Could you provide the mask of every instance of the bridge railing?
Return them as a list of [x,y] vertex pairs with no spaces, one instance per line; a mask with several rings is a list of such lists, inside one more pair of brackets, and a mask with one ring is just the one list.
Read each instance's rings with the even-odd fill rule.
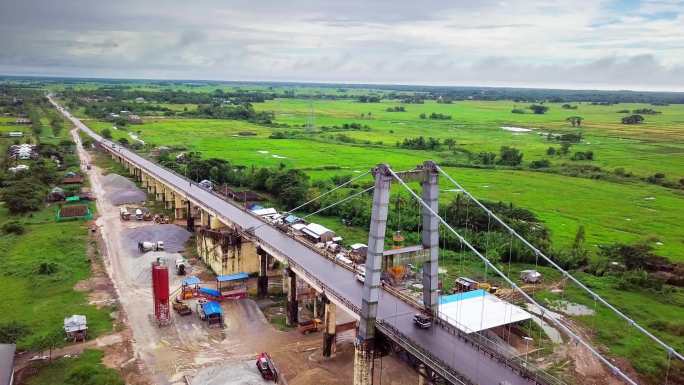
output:
[[[468,334],[463,332],[442,316],[437,316],[435,320],[437,324],[472,345],[491,359],[495,360],[507,366],[513,371],[542,385],[564,385],[563,381],[535,367],[530,367],[529,363],[518,357],[508,357],[496,347],[496,343],[477,333]],[[464,384],[469,384],[468,380],[451,369],[449,365],[443,362],[385,321],[378,320],[377,323],[381,331],[386,332],[405,348],[428,363],[432,363],[431,367],[442,375]],[[360,314],[360,308],[347,299],[333,291],[330,287],[310,273],[300,265],[288,258],[289,263],[315,283],[327,294],[333,295],[337,301],[356,313]],[[267,221],[245,208],[228,201],[225,197],[212,190],[204,189],[196,183],[172,169],[164,168],[164,170],[184,180],[221,200],[225,201],[262,223],[270,225]],[[346,269],[355,272],[355,267],[340,262],[329,252],[315,248],[310,243],[302,241],[292,234],[286,233],[294,240]],[[385,290],[418,310],[424,309],[415,299],[388,285],[382,285]],[[108,149],[120,155],[125,156],[121,151],[114,147],[115,143],[108,141]],[[167,179],[150,170],[145,170],[150,174],[163,181],[170,183]],[[157,163],[153,160],[128,149],[126,150],[152,163]],[[223,219],[230,221],[227,217]],[[189,197],[190,192],[186,192]]]
[[444,315],[435,318],[435,322],[450,333],[460,338],[474,347],[479,351],[490,359],[497,361],[506,366],[523,377],[532,380],[537,384],[544,385],[565,385],[564,381],[539,368],[535,365],[531,365],[527,359],[517,356],[510,356],[502,352],[500,347],[496,342],[477,332],[467,333],[456,327],[457,322]]

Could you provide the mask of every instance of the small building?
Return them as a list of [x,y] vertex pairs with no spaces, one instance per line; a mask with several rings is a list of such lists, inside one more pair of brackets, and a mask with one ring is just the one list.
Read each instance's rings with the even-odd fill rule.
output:
[[72,174],[74,175],[69,175],[65,176],[62,180],[62,184],[68,185],[71,184],[82,184],[84,180],[83,176],[76,174]]
[[302,232],[303,230],[307,225],[304,223],[296,223],[290,226],[293,228],[291,229]]
[[217,289],[221,294],[221,298],[232,299],[242,299],[247,297],[247,282],[249,275],[244,272],[237,273],[226,275],[220,275],[216,277],[217,285]]
[[290,214],[283,219],[283,222],[288,225],[292,225],[297,223],[301,221],[301,218],[298,217],[294,215]]
[[274,215],[278,214],[276,209],[274,208],[259,208],[261,209],[251,210],[255,215],[263,217],[270,217]]
[[87,321],[85,315],[73,315],[64,319],[64,330],[67,336],[67,338],[75,342],[79,340],[85,341],[87,336]]
[[31,119],[25,118],[18,118],[15,120],[15,124],[20,125],[28,125],[32,124],[32,123]]
[[0,385],[13,385],[14,381],[14,360],[16,348],[16,344],[0,344]]
[[21,131],[10,131],[8,134],[9,137],[23,137],[23,132]]
[[537,283],[541,282],[542,278],[542,274],[535,270],[524,270],[520,272],[520,278],[523,282],[528,283]]
[[365,260],[365,259],[367,255],[368,247],[366,244],[358,243],[357,243],[350,245],[351,255],[355,260]]
[[129,114],[131,115],[128,115],[127,119],[130,124],[142,124],[143,122],[142,118],[138,115],[134,114]]
[[453,290],[455,293],[466,292],[472,291],[478,289],[479,283],[472,279],[465,277],[459,277],[454,280],[454,285]]
[[48,202],[56,202],[63,201],[66,197],[65,193],[63,189],[59,187],[54,187],[48,194],[47,198]]
[[475,333],[490,330],[494,330],[504,325],[514,324],[531,319],[531,315],[526,311],[515,305],[499,298],[483,290],[479,289],[473,291],[448,295],[440,297],[438,311],[440,318],[451,324],[466,334]]
[[314,223],[310,223],[301,230],[304,234],[312,240],[316,242],[326,242],[331,241],[335,237],[335,233],[331,230],[319,224]]
[[142,97],[138,97],[134,99],[136,101],[134,102],[140,103],[144,103],[145,101],[146,100]]

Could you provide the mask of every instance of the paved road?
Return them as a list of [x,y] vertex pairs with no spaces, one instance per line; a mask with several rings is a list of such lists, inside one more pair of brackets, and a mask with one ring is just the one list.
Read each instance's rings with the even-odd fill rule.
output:
[[[415,327],[411,319],[416,309],[391,293],[382,291],[379,298],[378,319],[392,325],[433,355],[476,384],[487,385],[498,385],[505,380],[511,385],[523,385],[534,384],[530,380],[522,378],[504,365],[485,356],[472,346],[440,327],[433,327],[424,331]],[[254,234],[266,246],[286,256],[323,282],[339,296],[345,298],[360,309],[363,287],[354,277],[354,273],[329,260],[273,227],[269,226],[257,227]],[[81,130],[111,149],[114,145],[114,151],[171,186],[185,193],[189,199],[199,203],[244,229],[263,225],[262,221],[238,207],[190,183],[185,179],[146,159],[137,154],[101,137],[68,112],[56,104],[54,105]]]

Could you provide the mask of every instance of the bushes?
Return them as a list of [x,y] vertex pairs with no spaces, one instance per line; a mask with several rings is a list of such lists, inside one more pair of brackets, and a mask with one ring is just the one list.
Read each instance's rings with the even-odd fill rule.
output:
[[6,234],[10,234],[21,235],[25,233],[25,229],[23,225],[19,222],[13,221],[14,222],[9,222],[4,224],[2,227],[2,231]]
[[45,187],[39,183],[29,178],[26,178],[21,180],[16,181],[4,189],[2,197],[5,202],[7,207],[12,214],[19,214],[39,210],[43,205],[43,200],[45,189]]
[[0,343],[9,344],[13,344],[17,342],[22,337],[29,334],[30,332],[29,328],[25,325],[18,322],[18,321],[13,320],[6,323],[0,324]]
[[541,159],[543,160],[536,160],[531,162],[529,167],[533,169],[537,169],[546,168],[550,167],[551,164],[549,160],[545,159]]
[[523,154],[517,149],[513,147],[506,146],[502,146],[500,150],[500,158],[497,164],[509,166],[517,166],[521,164],[523,158]]

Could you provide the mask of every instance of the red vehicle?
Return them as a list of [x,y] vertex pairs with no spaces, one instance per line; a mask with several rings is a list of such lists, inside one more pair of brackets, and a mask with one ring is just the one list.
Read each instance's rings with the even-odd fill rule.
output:
[[263,379],[272,381],[277,382],[277,372],[270,357],[268,353],[262,352],[257,356],[256,365]]

